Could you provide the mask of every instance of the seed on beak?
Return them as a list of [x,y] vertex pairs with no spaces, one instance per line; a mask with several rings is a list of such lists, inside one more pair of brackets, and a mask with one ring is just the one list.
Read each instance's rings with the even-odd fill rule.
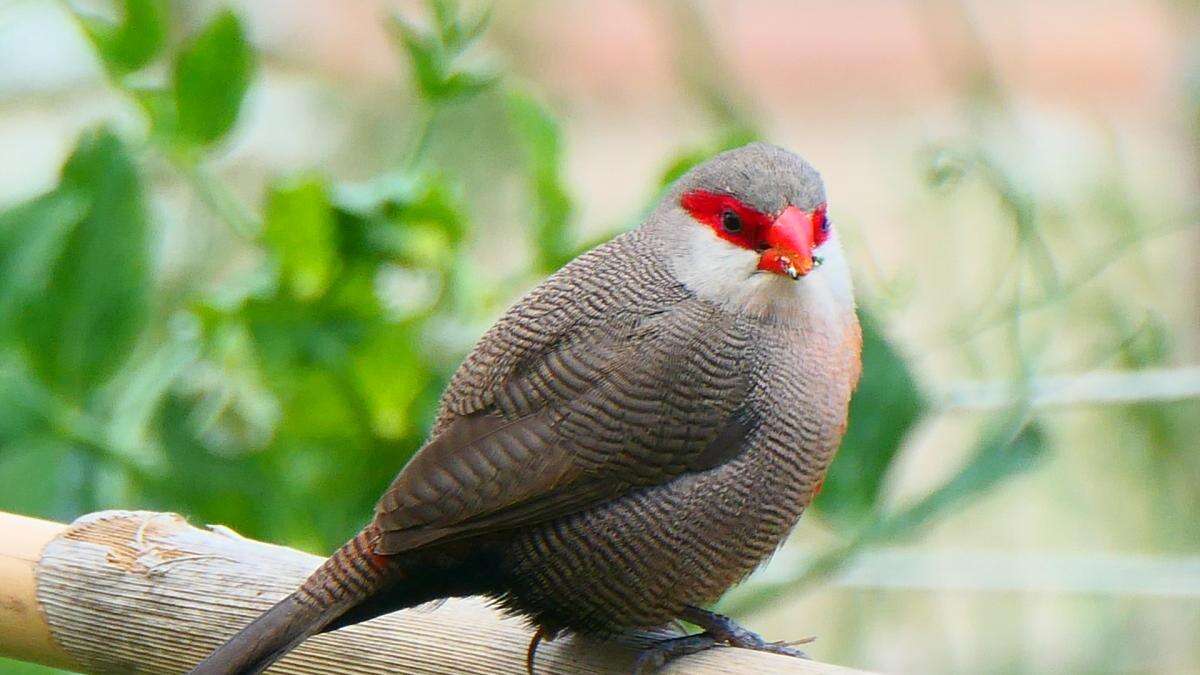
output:
[[812,255],[814,226],[812,213],[803,211],[794,206],[788,206],[770,223],[762,242],[766,247],[761,254],[758,269],[789,277],[794,281],[806,275],[821,261]]
[[815,265],[812,256],[790,251],[771,248],[761,255],[757,269],[788,277],[794,281],[811,272]]

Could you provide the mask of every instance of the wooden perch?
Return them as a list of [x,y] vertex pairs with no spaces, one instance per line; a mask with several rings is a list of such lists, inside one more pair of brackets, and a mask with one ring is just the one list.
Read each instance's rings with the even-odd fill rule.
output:
[[[322,560],[316,556],[243,538],[224,528],[196,529],[173,513],[110,511],[85,516],[69,526],[0,513],[0,655],[83,672],[142,673],[181,673],[246,623],[296,587]],[[419,608],[396,613],[309,640],[269,671],[275,673],[522,673],[531,630],[518,619],[502,615],[477,598],[451,600],[434,609]],[[720,648],[675,661],[664,673],[776,673],[853,675],[857,670],[739,649]],[[535,665],[539,674],[629,672],[634,652],[630,647],[576,638],[563,638],[540,646]]]

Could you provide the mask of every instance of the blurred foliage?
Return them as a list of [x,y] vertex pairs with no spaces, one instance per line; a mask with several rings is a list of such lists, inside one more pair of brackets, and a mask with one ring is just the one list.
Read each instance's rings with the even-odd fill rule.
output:
[[[48,224],[47,231],[57,245],[42,247],[29,255],[44,254],[42,260],[27,260],[45,275],[34,292],[27,295],[25,304],[16,306],[19,341],[25,348],[22,355],[42,384],[74,405],[86,405],[89,398],[128,358],[145,324],[151,284],[146,213],[142,186],[135,165],[122,141],[106,129],[85,134],[64,167],[57,190],[37,200],[44,208],[67,199],[84,205],[77,219]],[[18,238],[46,236],[16,219],[11,225],[13,234]]]
[[912,538],[941,514],[964,505],[1012,476],[1032,469],[1048,452],[1048,443],[1041,425],[1031,421],[1027,408],[1019,404],[997,416],[979,437],[967,460],[951,478],[913,503],[889,512],[877,504],[873,506],[873,513],[858,525],[854,535],[807,560],[804,565],[783,575],[782,579],[770,584],[759,584],[728,597],[721,603],[722,612],[744,613],[777,599],[787,590],[810,587],[833,576],[859,552],[872,545],[901,541]]
[[[254,75],[255,55],[237,15],[220,10],[181,44],[168,44],[168,4],[125,0],[116,21],[78,17],[112,83],[143,111],[148,131],[145,139],[127,138],[102,127],[83,136],[53,191],[0,213],[0,311],[4,311],[2,395],[14,399],[0,418],[0,481],[52,483],[55,490],[6,493],[0,507],[64,520],[94,508],[125,506],[183,511],[201,521],[228,523],[249,534],[322,551],[343,540],[370,516],[373,500],[422,443],[440,392],[465,350],[516,289],[527,287],[596,242],[580,242],[572,221],[573,203],[563,177],[564,147],[557,119],[537,96],[491,67],[474,66],[466,56],[487,26],[488,11],[466,14],[452,1],[430,1],[426,27],[398,16],[391,23],[395,39],[412,67],[417,103],[427,113],[400,165],[365,181],[341,184],[312,169],[272,179],[259,209],[242,204],[208,168],[208,157],[232,132]],[[441,113],[490,89],[501,91],[508,115],[500,120],[519,145],[532,220],[528,266],[497,288],[477,283],[470,274],[473,231],[469,205],[454,175],[423,167],[431,127]],[[817,509],[839,527],[868,524],[878,511],[882,486],[905,438],[927,405],[911,372],[869,312],[863,311],[865,374],[851,409],[852,426]],[[187,290],[167,292],[150,250],[156,230],[145,192],[152,187],[144,165],[164,159],[251,255],[234,273],[193,280]],[[658,190],[701,160],[759,137],[755,125],[738,107],[717,105],[720,65],[710,59],[690,80],[720,124],[715,136],[667,161]],[[169,76],[161,83],[138,75],[165,60]]]
[[868,312],[862,311],[859,316],[863,326],[862,364],[863,376],[852,402],[850,422],[841,447],[815,503],[816,509],[840,527],[852,526],[863,521],[879,503],[884,480],[904,441],[927,407],[927,403],[906,363],[883,335],[876,319]]
[[161,0],[127,0],[122,3],[120,21],[113,22],[100,18],[80,14],[79,19],[81,26],[100,56],[102,64],[116,77],[146,67],[159,54],[165,43],[168,26],[165,3]]
[[173,98],[175,106],[174,134],[178,140],[203,146],[216,142],[228,133],[236,121],[241,104],[249,85],[253,63],[253,55],[240,21],[231,11],[221,13],[177,55],[174,64]]
[[[501,84],[500,72],[465,64],[464,57],[487,25],[488,12],[466,15],[453,2],[430,2],[428,28],[398,17],[393,22],[397,42],[411,63],[417,97],[428,112],[402,165],[358,183],[339,183],[317,171],[305,170],[271,179],[259,209],[246,205],[209,169],[209,157],[232,133],[254,77],[256,57],[237,14],[221,10],[178,44],[167,44],[172,18],[167,2],[118,2],[113,19],[77,15],[115,89],[125,94],[146,120],[144,139],[100,127],[80,138],[53,191],[0,212],[0,395],[0,482],[14,487],[0,493],[0,508],[64,520],[97,508],[131,506],[181,511],[201,521],[228,523],[251,535],[322,551],[344,539],[370,517],[374,499],[424,440],[440,392],[461,356],[515,289],[526,287],[582,250],[570,221],[573,206],[562,176],[563,148],[557,120],[537,97],[516,85]],[[470,210],[454,175],[420,167],[431,127],[440,112],[498,87],[508,105],[507,123],[524,152],[530,207],[536,214],[529,265],[498,290],[470,278]],[[183,291],[170,285],[154,258],[159,226],[147,192],[156,188],[148,169],[165,161],[217,219],[228,226],[249,263],[188,280]]]
[[571,201],[563,177],[563,152],[561,132],[556,121],[546,108],[530,95],[522,92],[513,92],[509,97],[509,106],[512,122],[527,148],[526,159],[535,213],[533,224],[537,255],[534,265],[536,269],[545,272],[556,270],[571,259],[577,251],[570,228]]
[[490,70],[463,66],[463,55],[478,39],[490,21],[490,9],[469,17],[460,14],[456,3],[449,0],[431,0],[430,7],[434,24],[427,30],[422,30],[401,16],[395,16],[391,25],[397,38],[409,57],[418,92],[425,101],[444,102],[468,97],[486,90],[498,81],[499,74]]

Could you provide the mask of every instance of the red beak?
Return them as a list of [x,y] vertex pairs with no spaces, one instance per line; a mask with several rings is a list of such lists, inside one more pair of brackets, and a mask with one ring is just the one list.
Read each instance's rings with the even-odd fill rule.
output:
[[814,214],[803,211],[794,206],[788,206],[772,223],[766,233],[765,242],[768,247],[761,255],[757,269],[791,277],[794,281],[809,273],[815,266],[813,253]]

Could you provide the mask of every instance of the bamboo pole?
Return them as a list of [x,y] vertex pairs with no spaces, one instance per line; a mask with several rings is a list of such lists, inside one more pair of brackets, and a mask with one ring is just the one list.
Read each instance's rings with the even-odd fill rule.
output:
[[80,670],[80,665],[73,660],[56,643],[40,611],[36,597],[36,567],[45,546],[67,528],[60,524],[0,512],[0,654],[14,658],[72,670]]
[[[127,673],[180,673],[292,589],[322,561],[316,556],[243,538],[225,528],[195,529],[176,514],[112,511],[88,515],[67,526],[0,512],[0,655],[84,672]],[[273,673],[522,673],[531,630],[518,619],[501,615],[479,599],[453,599],[433,609],[412,609],[310,639],[269,671]],[[680,659],[663,673],[755,673],[852,675],[861,671],[758,652],[722,648]],[[567,637],[540,646],[535,667],[540,674],[629,672],[635,652],[628,646]]]

